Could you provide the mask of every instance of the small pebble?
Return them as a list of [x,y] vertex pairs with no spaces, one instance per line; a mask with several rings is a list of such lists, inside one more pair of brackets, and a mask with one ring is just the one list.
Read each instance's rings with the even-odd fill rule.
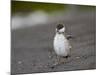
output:
[[22,64],[22,61],[18,61],[18,64]]
[[54,69],[54,66],[49,67],[52,69]]
[[49,55],[49,58],[53,57]]
[[76,57],[78,59],[81,57]]

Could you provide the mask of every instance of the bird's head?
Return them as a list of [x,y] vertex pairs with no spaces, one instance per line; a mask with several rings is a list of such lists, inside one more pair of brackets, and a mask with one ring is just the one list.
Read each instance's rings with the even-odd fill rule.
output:
[[62,24],[58,24],[56,28],[56,32],[60,34],[65,32],[65,26]]

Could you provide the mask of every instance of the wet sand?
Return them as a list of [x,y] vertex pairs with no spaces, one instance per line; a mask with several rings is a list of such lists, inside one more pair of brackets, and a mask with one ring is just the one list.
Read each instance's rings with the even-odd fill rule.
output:
[[96,35],[95,28],[96,30],[95,12],[88,14],[81,14],[79,18],[79,16],[74,17],[70,20],[65,20],[67,19],[60,21],[64,24],[65,24],[67,30],[66,31],[66,35],[69,34],[70,34],[74,37],[70,40],[72,46],[71,55],[67,60],[65,64],[61,64],[53,67],[54,62],[56,59],[56,55],[53,48],[53,40],[55,33],[55,29],[57,22],[53,23],[52,23],[41,25],[34,26],[21,29],[13,30],[10,32],[12,33],[11,38],[12,42],[11,40],[12,45],[11,50],[11,71],[12,75],[19,74],[37,73],[46,72],[63,71],[81,70],[95,69],[96,67],[96,57],[95,38],[96,40],[95,35]]

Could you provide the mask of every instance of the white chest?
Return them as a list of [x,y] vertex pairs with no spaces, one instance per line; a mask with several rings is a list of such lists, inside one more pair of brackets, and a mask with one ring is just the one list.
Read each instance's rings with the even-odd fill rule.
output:
[[67,56],[68,55],[70,51],[70,47],[69,42],[63,34],[56,34],[56,36],[54,38],[54,49],[57,55],[62,56]]

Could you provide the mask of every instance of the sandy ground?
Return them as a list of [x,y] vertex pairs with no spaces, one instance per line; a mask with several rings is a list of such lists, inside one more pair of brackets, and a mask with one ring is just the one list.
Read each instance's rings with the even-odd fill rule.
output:
[[80,70],[95,69],[96,67],[96,59],[95,36],[96,35],[95,28],[96,24],[95,21],[96,17],[95,16],[95,12],[90,12],[92,13],[84,14],[80,14],[80,16],[73,17],[71,20],[66,20],[66,19],[61,21],[61,23],[65,24],[67,29],[66,32],[67,34],[71,34],[73,37],[70,41],[72,46],[71,55],[67,60],[65,64],[61,64],[56,66],[53,66],[54,62],[56,59],[56,55],[53,49],[53,40],[55,33],[55,29],[57,22],[44,25],[41,25],[30,27],[25,28],[21,29],[13,30],[11,31],[12,35],[11,38],[12,42],[11,53],[11,71],[12,75],[19,74],[29,73],[48,72],[61,71],[65,71]]

